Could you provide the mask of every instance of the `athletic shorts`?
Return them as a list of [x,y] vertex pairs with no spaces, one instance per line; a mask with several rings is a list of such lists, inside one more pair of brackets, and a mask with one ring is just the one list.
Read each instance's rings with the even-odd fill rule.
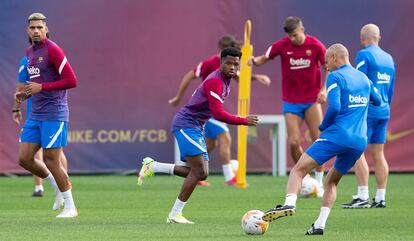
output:
[[302,119],[304,119],[305,113],[305,111],[311,107],[314,103],[299,104],[295,104],[286,102],[283,102],[283,114],[290,113],[294,114],[298,116]]
[[368,118],[367,121],[368,130],[367,128],[368,143],[371,144],[384,144],[386,141],[386,134],[387,126],[389,119],[382,119]]
[[336,159],[334,165],[335,169],[344,175],[351,169],[362,154],[364,150],[357,150],[352,148],[341,146],[327,140],[321,139],[317,139],[305,152],[316,161],[320,166],[332,158],[336,156]]
[[180,159],[184,162],[186,162],[185,157],[192,156],[203,155],[205,161],[209,160],[207,152],[207,148],[205,142],[202,131],[196,128],[184,128],[186,129],[175,130],[173,133],[177,141],[180,153]]
[[64,121],[40,121],[29,119],[27,119],[24,124],[21,132],[19,142],[36,143],[40,144],[41,148],[46,148],[44,149],[63,147],[67,145],[67,135],[68,123]]
[[213,118],[211,118],[205,123],[204,130],[204,136],[209,139],[217,139],[217,136],[221,134],[229,131],[227,124],[217,120]]

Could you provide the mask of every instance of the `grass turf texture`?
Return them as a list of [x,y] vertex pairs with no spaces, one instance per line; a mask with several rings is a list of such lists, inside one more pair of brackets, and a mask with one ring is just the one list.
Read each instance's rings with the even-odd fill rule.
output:
[[[245,212],[252,209],[266,210],[284,201],[286,177],[277,177],[253,175],[248,177],[249,187],[246,191],[223,185],[223,176],[211,176],[207,179],[212,183],[212,187],[197,187],[184,210],[184,216],[197,223],[193,225],[176,225],[166,224],[166,217],[176,198],[182,182],[181,178],[169,176],[156,176],[146,180],[141,188],[136,187],[136,180],[134,176],[72,176],[73,194],[80,214],[76,219],[62,220],[54,218],[58,213],[51,210],[54,199],[49,183],[45,183],[46,191],[44,198],[30,198],[33,186],[32,177],[20,177],[16,178],[0,177],[0,240],[181,240],[298,240],[313,239],[317,237],[304,237],[305,232],[319,215],[320,198],[298,199],[296,216],[279,219],[271,223],[267,233],[262,236],[248,236],[241,230],[240,221]],[[354,175],[345,176],[339,185],[337,201],[328,220],[324,236],[316,238],[320,240],[414,240],[414,219],[412,214],[414,195],[411,185],[414,177],[411,173],[404,175],[390,175],[387,193],[387,209],[369,209],[347,210],[340,208],[340,204],[350,201],[356,190]],[[374,176],[370,177],[370,197],[375,195]]]

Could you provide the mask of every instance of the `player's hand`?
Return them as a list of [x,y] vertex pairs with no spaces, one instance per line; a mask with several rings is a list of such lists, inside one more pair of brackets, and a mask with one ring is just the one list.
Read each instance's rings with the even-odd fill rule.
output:
[[318,95],[317,102],[321,104],[324,104],[326,102],[327,98],[327,94],[325,89],[324,89],[320,91]]
[[26,93],[28,96],[31,95],[38,93],[42,90],[42,85],[38,83],[33,82],[29,82],[25,85],[25,89]]
[[13,112],[12,114],[12,118],[15,123],[19,125],[20,125],[20,124],[22,120],[22,115],[20,111],[16,112]]
[[260,74],[256,74],[255,77],[257,81],[266,86],[270,86],[271,82],[271,79],[266,75]]
[[251,126],[257,126],[258,122],[258,116],[247,116],[248,122],[248,124],[246,125]]
[[178,105],[180,102],[181,98],[180,98],[176,96],[175,97],[169,100],[168,102],[170,105],[174,107],[178,106]]
[[254,66],[254,61],[255,57],[253,56],[249,57],[249,58],[247,62],[248,65],[250,66]]
[[14,97],[16,102],[19,103],[27,99],[28,97],[28,96],[25,91],[19,91],[15,93]]

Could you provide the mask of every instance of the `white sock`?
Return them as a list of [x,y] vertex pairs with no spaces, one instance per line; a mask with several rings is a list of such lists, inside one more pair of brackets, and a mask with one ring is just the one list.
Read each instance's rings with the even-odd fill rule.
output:
[[357,195],[360,199],[364,200],[368,200],[369,198],[369,190],[368,186],[358,186],[358,191]]
[[325,227],[326,222],[328,218],[330,212],[330,208],[326,207],[321,207],[320,212],[320,214],[317,220],[315,221],[314,226],[315,228],[319,228],[324,229]]
[[181,214],[184,207],[186,203],[182,201],[177,198],[173,207],[169,215],[172,216],[174,216],[178,214]]
[[235,175],[232,169],[232,165],[230,164],[224,164],[223,166],[222,164],[223,173],[225,181],[226,182],[234,178]]
[[154,161],[152,164],[153,172],[156,173],[166,173],[172,175],[173,175],[174,168],[175,164],[159,163],[161,162]]
[[55,191],[56,194],[60,193],[60,191],[54,178],[52,174],[50,172],[48,176],[43,179],[46,180],[51,184],[51,185]]
[[322,172],[319,172],[315,171],[315,178],[317,181],[320,187],[323,187],[323,178],[324,174],[323,170]]
[[42,191],[44,191],[43,185],[35,185],[35,192]]
[[293,193],[288,193],[290,194],[287,194],[285,198],[285,202],[284,205],[294,206],[294,207],[296,206],[297,196],[297,195]]
[[382,200],[386,201],[385,200],[386,189],[377,189],[376,193],[375,202],[377,203],[381,201]]
[[70,189],[66,191],[61,193],[64,200],[64,208],[67,209],[71,209],[75,208],[74,200],[73,199],[71,189]]

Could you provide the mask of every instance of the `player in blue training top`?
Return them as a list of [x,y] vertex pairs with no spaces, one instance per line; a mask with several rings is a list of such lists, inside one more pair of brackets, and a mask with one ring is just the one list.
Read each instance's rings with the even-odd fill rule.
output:
[[[30,81],[29,74],[27,69],[28,63],[27,57],[26,56],[21,59],[20,66],[18,72],[18,77],[17,81],[16,90],[24,88],[25,84]],[[42,197],[44,194],[44,189],[42,183],[43,183],[43,179],[33,174],[35,185],[35,189],[32,195],[34,197]],[[16,124],[20,125],[22,120],[22,115],[20,105],[21,107],[21,102],[15,101],[12,112],[12,116],[13,120]],[[26,121],[30,117],[32,102],[30,96],[27,100],[26,111]],[[60,160],[64,168],[67,170],[67,160],[62,150],[62,154]],[[43,161],[43,154],[41,149],[36,153],[34,158],[40,161]]]
[[375,172],[377,188],[376,195],[371,204],[369,202],[369,192],[368,187],[369,169],[364,155],[355,163],[355,173],[357,178],[358,188],[357,195],[348,203],[342,205],[343,208],[386,208],[385,197],[388,173],[388,165],[384,155],[384,146],[386,139],[386,132],[387,126],[390,116],[390,107],[394,91],[395,70],[395,66],[392,56],[379,47],[380,35],[380,29],[375,24],[368,24],[362,27],[360,35],[361,41],[364,48],[358,52],[356,59],[356,68],[367,75],[379,92],[382,102],[380,106],[369,105],[368,112],[368,146],[375,164]]
[[367,112],[370,99],[376,105],[380,105],[380,96],[374,91],[374,87],[366,75],[355,69],[349,64],[349,55],[347,49],[341,44],[334,44],[326,51],[326,59],[327,67],[332,72],[328,75],[327,83],[328,108],[320,127],[321,133],[320,138],[315,141],[306,151],[301,157],[290,173],[287,188],[287,193],[284,206],[279,205],[275,208],[268,211],[263,215],[263,220],[270,222],[281,217],[295,214],[297,194],[300,189],[302,178],[314,168],[323,164],[332,158],[336,156],[336,160],[333,167],[329,171],[326,177],[325,184],[325,191],[322,202],[322,205],[319,217],[312,226],[306,233],[308,235],[322,235],[330,210],[335,202],[337,185],[342,177],[349,171],[361,155],[367,144]]

